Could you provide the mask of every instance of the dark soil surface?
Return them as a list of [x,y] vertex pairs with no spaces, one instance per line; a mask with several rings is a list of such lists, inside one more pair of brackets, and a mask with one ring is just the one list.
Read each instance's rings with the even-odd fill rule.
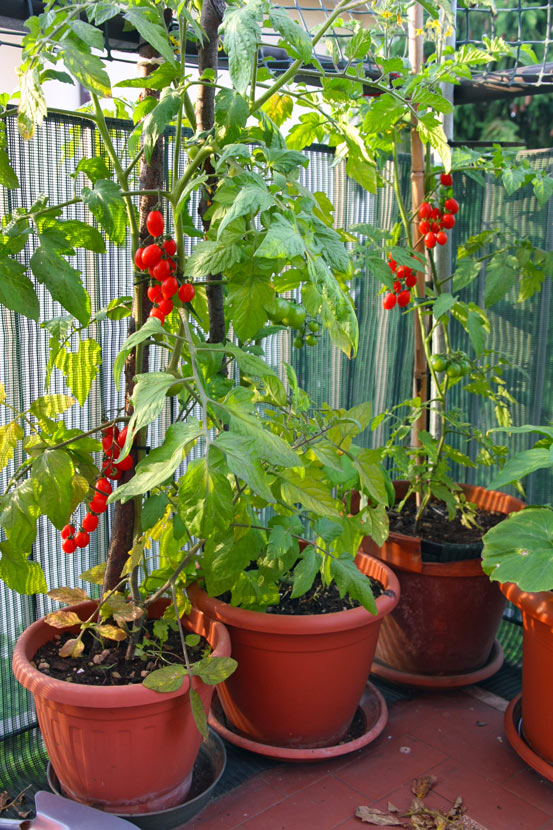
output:
[[[170,663],[184,663],[180,638],[177,631],[170,631],[167,642],[163,645],[162,660],[154,647],[147,658],[135,657],[131,660],[126,660],[127,641],[115,642],[106,639],[101,643],[86,631],[83,639],[85,646],[83,654],[77,658],[58,656],[59,649],[68,640],[76,635],[69,633],[63,633],[40,648],[31,663],[43,673],[57,679],[85,685],[108,686],[121,686],[131,684],[139,684],[152,671]],[[201,637],[199,645],[188,648],[190,662],[194,662],[202,658],[210,648],[206,640]],[[145,630],[148,637],[152,637],[151,633],[152,623],[146,623]]]
[[399,514],[396,510],[389,510],[390,530],[402,534],[412,536],[419,536],[435,543],[475,544],[480,543],[483,535],[491,528],[496,525],[506,517],[504,513],[484,511],[477,508],[476,515],[477,527],[465,527],[461,522],[459,514],[454,520],[450,521],[445,503],[435,500],[431,501],[418,527],[415,527],[416,506],[414,500],[407,502]]
[[[291,599],[292,585],[282,584],[281,589],[281,600],[279,605],[267,608],[267,613],[286,615],[305,615],[334,613],[361,606],[357,600],[351,600],[347,595],[341,599],[338,589],[333,582],[328,588],[323,587],[321,579],[318,574],[309,592],[298,598]],[[376,599],[384,592],[384,586],[378,581],[369,577],[372,591]]]

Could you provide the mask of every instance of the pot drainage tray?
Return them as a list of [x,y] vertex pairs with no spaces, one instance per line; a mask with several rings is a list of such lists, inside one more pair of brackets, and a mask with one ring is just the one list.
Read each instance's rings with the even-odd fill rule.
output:
[[504,724],[508,741],[512,747],[519,756],[525,762],[545,779],[553,783],[553,765],[541,757],[531,748],[522,735],[522,719],[521,694],[518,694],[509,704],[505,712]]
[[439,689],[460,687],[475,684],[490,677],[500,669],[504,661],[503,651],[499,642],[495,640],[487,663],[482,667],[476,670],[461,674],[436,675],[418,674],[397,669],[375,659],[371,668],[371,674],[391,683],[422,688]]
[[[134,814],[117,814],[142,830],[171,830],[180,826],[193,817],[205,807],[209,800],[216,785],[219,781],[224,771],[226,762],[226,753],[224,743],[218,735],[210,731],[207,740],[203,741],[194,768],[190,793],[185,802],[174,807],[160,811]],[[48,785],[53,792],[59,795],[63,795],[59,781],[50,762],[47,768]]]
[[383,730],[388,720],[388,712],[385,700],[381,694],[371,683],[367,683],[352,724],[360,723],[357,736],[333,746],[314,748],[294,748],[270,745],[257,742],[235,731],[227,722],[218,698],[214,696],[208,719],[209,725],[222,737],[230,743],[253,752],[283,761],[300,762],[319,761],[356,751],[375,740]]

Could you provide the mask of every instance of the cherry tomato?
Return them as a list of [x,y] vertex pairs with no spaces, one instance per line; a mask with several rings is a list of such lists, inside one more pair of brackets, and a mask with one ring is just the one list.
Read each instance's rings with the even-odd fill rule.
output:
[[61,535],[62,539],[66,539],[71,536],[75,533],[75,529],[74,525],[68,524],[66,525],[65,525],[61,532]]
[[113,446],[114,439],[112,435],[106,435],[102,440],[103,449],[106,454],[110,454]]
[[445,210],[449,213],[454,215],[458,213],[459,208],[459,204],[456,199],[451,197],[446,200],[444,204]]
[[306,336],[305,341],[308,346],[313,347],[317,345],[317,341],[318,339],[315,335],[311,334],[310,334]]
[[171,270],[168,260],[162,258],[153,268],[153,273],[154,279],[158,280],[159,282],[163,282],[166,278],[170,276]]
[[434,233],[430,232],[425,235],[424,239],[424,243],[426,247],[426,248],[430,249],[435,247],[436,243],[436,237]]
[[396,261],[391,258],[391,256],[390,255],[388,262],[390,268],[392,272],[395,272],[397,265]]
[[190,301],[194,298],[195,294],[195,289],[193,285],[189,283],[185,283],[179,288],[178,295],[180,300],[185,303]]
[[434,207],[433,209],[432,207],[430,218],[434,220],[438,218],[440,216],[441,212],[439,208],[440,207]]
[[447,361],[441,354],[436,354],[431,357],[431,364],[433,368],[436,372],[443,372],[447,367]]
[[152,268],[157,265],[160,261],[162,256],[162,249],[156,244],[149,244],[143,251],[142,256],[142,260],[144,264],[147,268]]
[[442,173],[440,176],[440,180],[442,185],[447,187],[452,186],[453,182],[452,175],[449,173]]
[[430,231],[430,223],[426,220],[422,220],[418,225],[418,229],[420,234],[424,236],[424,235]]
[[142,255],[145,248],[139,247],[136,251],[134,257],[134,262],[138,270],[141,271],[147,269],[142,260]]
[[116,469],[119,471],[125,471],[130,470],[133,466],[133,460],[130,454],[126,456],[126,457],[116,464]]
[[421,203],[418,210],[418,215],[420,219],[426,219],[430,218],[432,212],[432,208],[430,204],[426,201]]
[[77,546],[75,540],[68,537],[62,544],[62,548],[65,553],[70,554],[75,551]]
[[166,252],[169,256],[173,256],[177,250],[177,245],[174,239],[170,238],[163,243],[163,247]]
[[121,431],[118,437],[117,441],[118,445],[122,448],[125,444],[128,432],[128,427],[124,427]]
[[396,276],[398,280],[401,280],[405,278],[406,272],[407,271],[406,266],[401,265],[397,268],[396,272]]
[[456,361],[452,361],[447,365],[446,372],[450,378],[455,379],[461,377],[463,373],[462,368]]
[[452,229],[456,222],[455,217],[450,213],[444,213],[441,217],[441,222],[443,227],[447,229]]
[[117,435],[119,431],[117,425],[113,424],[113,425],[107,427],[103,429],[103,435],[108,436],[115,436]]
[[101,514],[105,512],[107,508],[107,498],[99,494],[95,494],[89,504],[89,510],[96,514]]
[[147,295],[151,302],[154,303],[158,302],[162,297],[162,289],[159,285],[155,285],[149,287],[147,291]]
[[146,221],[146,226],[149,234],[154,237],[158,237],[162,235],[164,230],[164,221],[162,213],[158,210],[149,211]]
[[95,531],[98,525],[98,516],[92,513],[87,513],[83,519],[82,524],[83,529],[89,533]]
[[415,286],[417,283],[417,278],[416,274],[412,273],[410,273],[405,279],[405,283],[407,287],[411,288]]
[[94,486],[95,491],[102,494],[106,494],[106,497],[110,495],[112,491],[112,487],[109,481],[105,478],[101,478],[97,480]]
[[171,313],[173,309],[173,304],[172,300],[168,299],[164,299],[159,303],[158,308],[159,310],[165,317]]
[[439,224],[436,222],[432,222],[430,228],[430,229],[433,233],[437,233],[440,229],[440,224]]
[[169,277],[164,280],[161,287],[161,291],[164,299],[171,299],[178,291],[179,286],[175,277]]
[[446,244],[447,242],[447,234],[443,231],[439,231],[436,235],[436,240],[438,244],[442,246]]
[[389,310],[393,309],[396,304],[397,300],[395,293],[390,293],[384,296],[383,305],[384,309]]
[[177,269],[177,263],[172,259],[170,259],[168,260],[171,272],[172,273],[174,273]]
[[320,327],[320,323],[316,320],[312,320],[308,322],[308,328],[309,328],[311,332],[315,333],[319,331]]
[[411,299],[411,292],[407,289],[401,292],[398,296],[397,299],[398,306],[403,307],[407,306]]
[[74,540],[77,546],[77,547],[84,548],[89,544],[90,538],[88,532],[82,530],[75,534]]
[[162,325],[164,325],[163,324],[165,320],[165,316],[159,307],[155,307],[153,308],[152,308],[149,314],[150,317],[159,319]]
[[393,292],[397,294],[401,292],[403,287],[401,282],[399,280],[395,280],[392,287]]
[[289,324],[292,328],[296,329],[300,329],[303,325],[305,321],[306,317],[306,311],[304,307],[298,304],[292,303],[289,310],[288,315]]
[[304,338],[300,336],[296,336],[293,341],[293,346],[298,349],[300,349],[304,347],[305,343]]

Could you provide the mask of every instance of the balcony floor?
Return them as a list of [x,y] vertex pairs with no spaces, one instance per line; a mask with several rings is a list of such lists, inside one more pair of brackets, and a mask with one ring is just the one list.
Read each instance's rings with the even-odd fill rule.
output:
[[[423,692],[389,703],[389,722],[377,740],[366,748],[331,761],[309,764],[271,763],[213,801],[193,820],[182,826],[184,830],[231,830],[238,827],[253,830],[322,830],[373,827],[355,817],[356,807],[366,805],[388,812],[390,803],[404,813],[412,802],[411,781],[425,775],[436,776],[436,782],[424,802],[426,807],[447,811],[460,795],[467,810],[462,827],[472,830],[553,830],[553,784],[542,779],[517,756],[508,743],[503,728],[503,713],[508,701],[480,688],[471,687],[467,689],[435,693]],[[239,764],[256,763],[250,753],[232,748],[229,763],[231,775],[239,751]],[[411,828],[408,818],[403,818],[403,826]]]

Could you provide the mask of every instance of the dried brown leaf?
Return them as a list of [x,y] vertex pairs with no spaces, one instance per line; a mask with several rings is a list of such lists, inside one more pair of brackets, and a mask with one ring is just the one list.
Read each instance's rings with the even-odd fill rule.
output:
[[416,797],[423,800],[429,792],[431,790],[437,779],[435,775],[426,775],[415,779],[412,781],[411,790]]
[[405,827],[402,821],[389,813],[385,813],[375,808],[366,806],[359,806],[356,811],[356,817],[360,818],[365,823],[381,826],[394,826]]
[[80,657],[84,649],[84,644],[81,639],[77,638],[73,638],[68,640],[67,640],[65,644],[60,648],[58,652],[61,657],[71,657],[76,658]]
[[48,591],[48,596],[51,598],[67,605],[78,603],[83,601],[89,599],[88,595],[83,589],[66,587],[61,587]]
[[4,791],[0,793],[0,812],[4,810],[6,806],[10,802],[10,798],[7,791]]
[[56,628],[64,628],[82,624],[81,618],[74,612],[61,610],[47,614],[44,619],[47,624]]
[[389,812],[393,812],[400,813],[399,808],[396,807],[392,802],[388,801],[387,808]]

